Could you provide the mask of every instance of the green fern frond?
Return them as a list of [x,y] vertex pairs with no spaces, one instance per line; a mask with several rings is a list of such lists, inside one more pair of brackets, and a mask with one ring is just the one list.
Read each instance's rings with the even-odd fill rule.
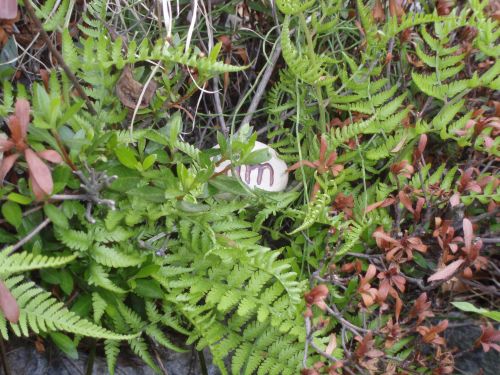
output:
[[[17,336],[29,336],[29,329],[37,333],[58,330],[89,337],[117,340],[124,340],[134,338],[138,334],[117,334],[80,317],[66,308],[63,304],[56,299],[48,292],[38,287],[32,281],[27,281],[21,276],[15,276],[5,280],[5,283],[18,303],[20,310],[20,318],[17,324],[10,323],[11,328]],[[5,326],[5,318],[0,314],[0,326]],[[5,340],[9,338],[5,331],[3,332]]]
[[65,245],[69,248],[73,250],[77,250],[82,251],[88,250],[91,246],[93,242],[91,236],[87,233],[80,231],[69,229],[63,229],[59,227],[55,231],[56,237]]
[[130,267],[139,265],[143,262],[143,258],[136,254],[129,254],[124,252],[116,247],[109,247],[102,245],[94,245],[90,250],[90,255],[94,258],[96,262],[105,266],[116,268]]
[[3,266],[0,270],[0,277],[6,278],[5,277],[15,273],[25,272],[36,269],[59,267],[69,263],[75,259],[77,255],[76,254],[68,256],[50,257],[43,255],[37,255],[27,252],[15,253],[9,256],[11,247],[8,247],[0,251],[0,264]]
[[108,370],[111,375],[114,375],[117,361],[119,353],[120,353],[120,342],[116,340],[109,340],[109,339],[104,341],[104,349],[106,358],[106,362]]

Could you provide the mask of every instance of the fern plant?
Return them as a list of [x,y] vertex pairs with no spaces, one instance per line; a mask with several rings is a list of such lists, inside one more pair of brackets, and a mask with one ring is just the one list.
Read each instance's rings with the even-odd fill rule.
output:
[[[29,336],[31,330],[36,333],[56,331],[63,331],[79,335],[105,339],[122,340],[129,339],[136,336],[136,334],[118,334],[82,318],[68,309],[50,293],[37,286],[34,282],[25,279],[24,275],[15,275],[17,274],[38,269],[58,267],[68,264],[75,259],[74,255],[69,256],[51,257],[30,254],[25,252],[9,255],[11,247],[7,247],[0,252],[0,263],[2,267],[0,271],[0,276],[3,280],[17,302],[20,310],[19,322],[8,324],[16,336]],[[7,321],[4,316],[0,314],[0,332],[5,339],[9,338],[7,327]]]

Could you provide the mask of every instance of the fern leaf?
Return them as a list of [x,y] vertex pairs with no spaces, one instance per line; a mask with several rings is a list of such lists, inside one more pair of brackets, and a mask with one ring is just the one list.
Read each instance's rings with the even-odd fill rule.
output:
[[[11,324],[12,330],[19,336],[29,336],[28,328],[32,330],[36,333],[45,332],[49,330],[59,330],[84,336],[98,338],[118,340],[130,339],[137,336],[137,334],[117,334],[80,317],[76,314],[65,307],[64,304],[56,300],[51,294],[38,287],[32,281],[25,281],[22,276],[16,276],[5,280],[5,284],[9,289],[18,303],[20,310],[20,316],[18,324]],[[0,315],[0,321],[4,318]]]

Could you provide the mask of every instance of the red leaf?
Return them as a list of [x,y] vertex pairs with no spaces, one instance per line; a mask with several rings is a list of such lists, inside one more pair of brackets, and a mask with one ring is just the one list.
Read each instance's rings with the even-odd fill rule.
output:
[[15,115],[19,120],[22,133],[24,139],[26,136],[30,118],[30,106],[29,102],[25,99],[19,99],[16,101],[15,108]]
[[440,280],[444,280],[452,276],[464,262],[464,259],[459,259],[449,264],[445,267],[432,275],[428,278],[428,282],[436,281]]
[[449,200],[452,207],[456,206],[460,203],[460,199],[461,195],[458,191],[451,196],[450,200]]
[[420,155],[422,155],[425,149],[427,143],[427,139],[428,139],[426,134],[422,134],[419,140],[418,147],[419,148],[417,148]]
[[7,123],[8,126],[11,133],[11,138],[14,142],[14,143],[18,144],[24,141],[25,137],[24,138],[21,123],[18,117],[14,115],[13,115],[8,118]]
[[42,199],[46,196],[52,193],[53,186],[53,182],[50,169],[44,163],[38,156],[35,152],[30,149],[25,149],[25,157],[27,162],[30,173],[30,179],[32,183],[32,188],[35,195],[38,200]]
[[413,209],[411,200],[410,199],[407,194],[406,194],[402,191],[401,190],[398,194],[400,201],[403,205],[409,212],[414,213],[414,209]]
[[401,0],[389,0],[389,12],[392,17],[397,17],[399,18],[405,14],[405,13],[402,6],[403,1]]
[[39,74],[41,78],[46,91],[49,92],[49,77],[50,79],[49,72],[45,69],[40,69],[39,72]]
[[54,150],[46,150],[36,153],[42,158],[53,163],[58,164],[62,163],[63,160],[61,156]]
[[396,299],[395,311],[395,315],[396,321],[397,323],[399,320],[400,315],[403,305],[403,304],[402,300],[398,297]]
[[307,160],[302,160],[295,163],[286,170],[289,171],[293,171],[297,169],[302,167],[303,166],[307,166],[316,169],[317,166],[313,163]]
[[6,157],[0,162],[0,185],[2,185],[4,179],[7,174],[11,169],[19,156],[19,154],[14,154]]
[[414,211],[414,217],[415,221],[419,221],[421,216],[421,212],[424,204],[425,202],[425,198],[421,197],[417,199],[416,207]]
[[0,19],[15,19],[17,15],[17,1],[15,0],[0,0]]
[[8,321],[12,323],[17,323],[19,319],[20,313],[19,307],[15,299],[11,293],[2,281],[0,281],[0,310]]
[[374,278],[377,272],[377,271],[376,267],[372,264],[370,264],[367,269],[365,277],[366,280],[370,280]]
[[375,20],[376,21],[381,22],[385,21],[385,14],[384,9],[382,5],[380,0],[375,0],[374,6],[372,10],[372,14]]
[[382,207],[386,207],[393,204],[395,200],[391,197],[389,197],[382,201],[376,202],[372,204],[367,206],[365,210],[365,213],[367,213],[377,208]]
[[6,139],[0,138],[0,152],[2,152],[9,151],[13,146],[14,148],[14,143],[11,141]]
[[385,279],[380,283],[378,291],[378,295],[381,301],[385,301],[387,298],[390,288],[391,288],[389,280]]
[[377,240],[380,240],[388,242],[391,244],[398,244],[399,242],[395,239],[394,239],[384,232],[383,233],[383,228],[382,231],[374,231],[372,235],[372,237],[376,239],[377,242],[377,245],[382,248],[383,247],[381,242]]
[[320,141],[320,150],[319,157],[320,163],[323,162],[324,162],[327,149],[327,143],[325,139],[321,136],[319,137]]
[[470,220],[464,217],[463,222],[464,239],[465,247],[466,249],[470,249],[472,245],[473,235],[473,229],[472,224]]

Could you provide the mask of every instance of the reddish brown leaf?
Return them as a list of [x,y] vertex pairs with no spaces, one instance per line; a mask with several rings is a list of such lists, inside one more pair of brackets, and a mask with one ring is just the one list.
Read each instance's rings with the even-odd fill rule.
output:
[[411,200],[410,199],[407,194],[403,191],[400,191],[398,194],[400,201],[403,205],[409,212],[414,213],[414,209],[413,209]]
[[376,0],[373,7],[372,12],[373,17],[377,22],[381,22],[385,21],[385,14],[384,9],[380,0]]
[[481,326],[482,333],[476,342],[476,346],[481,345],[484,352],[488,352],[492,348],[500,353],[500,331],[495,329],[491,324],[485,326]]
[[443,320],[437,325],[428,327],[424,326],[420,326],[415,329],[421,334],[425,343],[431,343],[437,345],[445,345],[445,339],[441,337],[440,338],[439,333],[443,332],[448,326],[448,320]]
[[6,319],[12,323],[17,323],[19,319],[20,313],[19,307],[15,299],[9,290],[4,283],[0,280],[0,312],[2,312]]
[[61,156],[54,150],[46,150],[36,153],[42,158],[53,163],[57,164],[62,163],[63,160]]
[[449,15],[452,9],[455,5],[455,1],[451,0],[437,0],[436,8],[438,15],[443,16]]
[[389,0],[389,12],[392,17],[397,17],[399,18],[405,14],[405,13],[402,6],[403,0]]
[[[148,107],[156,91],[157,85],[154,81],[150,81],[146,88],[141,83],[134,79],[130,66],[126,65],[116,85],[116,93],[123,105],[131,109]],[[140,97],[144,90],[142,98]],[[138,102],[140,98],[142,102]]]
[[2,135],[0,135],[0,153],[8,151],[14,147],[14,143],[8,139],[2,138]]
[[395,316],[396,322],[399,321],[400,314],[402,310],[403,304],[402,300],[398,297],[399,298],[396,298],[395,312]]
[[221,42],[223,50],[226,52],[231,52],[232,48],[232,42],[230,37],[226,35],[221,35],[217,37],[218,41]]
[[11,169],[19,156],[19,154],[14,154],[6,157],[1,161],[0,162],[0,185],[2,185],[5,177]]
[[380,300],[380,301],[384,302],[387,298],[389,291],[391,288],[390,283],[388,279],[383,279],[385,280],[382,280],[379,286],[378,292],[378,296]]
[[324,301],[328,295],[329,291],[326,285],[321,284],[316,286],[309,292],[304,295],[305,300],[306,304],[309,308],[313,305],[318,306],[322,310],[326,310],[326,304]]
[[373,238],[375,238],[378,247],[384,249],[391,245],[400,243],[395,239],[391,237],[386,233],[384,231],[382,227],[380,227],[376,229],[372,235]]
[[8,118],[7,123],[8,126],[11,134],[11,138],[16,145],[22,144],[22,141],[23,143],[25,137],[22,130],[21,123],[18,117],[14,115],[13,115]]
[[49,80],[50,76],[48,71],[45,69],[40,69],[39,72],[39,74],[41,78],[46,91],[49,92]]
[[421,216],[421,212],[424,204],[425,204],[425,198],[421,197],[417,199],[417,201],[416,206],[414,212],[414,217],[415,221],[419,221]]
[[406,57],[408,62],[409,63],[415,67],[419,68],[424,66],[424,63],[416,57],[415,57],[408,53],[406,53]]
[[18,9],[17,8],[17,0],[0,0],[0,19],[12,19],[16,18]]
[[449,201],[451,206],[453,207],[458,205],[460,203],[460,199],[461,195],[458,191],[451,196]]
[[376,202],[366,207],[365,212],[367,213],[377,208],[382,207],[386,207],[393,204],[395,201],[395,199],[391,197],[389,197],[382,201]]
[[470,220],[464,217],[463,222],[464,239],[465,247],[467,248],[471,248],[472,244],[473,236],[473,229],[472,224]]
[[432,275],[428,278],[428,282],[443,280],[447,279],[454,275],[455,273],[464,262],[464,259],[458,259],[453,262],[449,264],[445,267]]
[[25,149],[25,157],[28,164],[33,191],[37,199],[40,200],[44,198],[52,193],[53,186],[53,182],[50,169],[44,163],[35,152],[30,149]]
[[377,271],[376,267],[372,264],[370,264],[367,269],[366,274],[364,279],[366,280],[370,280],[374,278],[377,272]]
[[417,324],[419,324],[428,317],[433,317],[434,315],[430,308],[431,308],[431,302],[427,298],[427,294],[424,292],[416,299],[414,305],[410,311],[409,316],[411,318],[417,318]]
[[413,167],[407,160],[403,160],[403,161],[391,165],[390,170],[394,175],[401,175],[410,178],[414,172],[414,168]]
[[23,140],[26,136],[30,119],[30,103],[25,99],[17,99],[15,106],[15,115],[19,120],[20,129],[21,129],[22,138]]
[[426,134],[422,134],[419,140],[418,146],[417,149],[420,155],[422,155],[426,147],[427,142],[428,138]]

